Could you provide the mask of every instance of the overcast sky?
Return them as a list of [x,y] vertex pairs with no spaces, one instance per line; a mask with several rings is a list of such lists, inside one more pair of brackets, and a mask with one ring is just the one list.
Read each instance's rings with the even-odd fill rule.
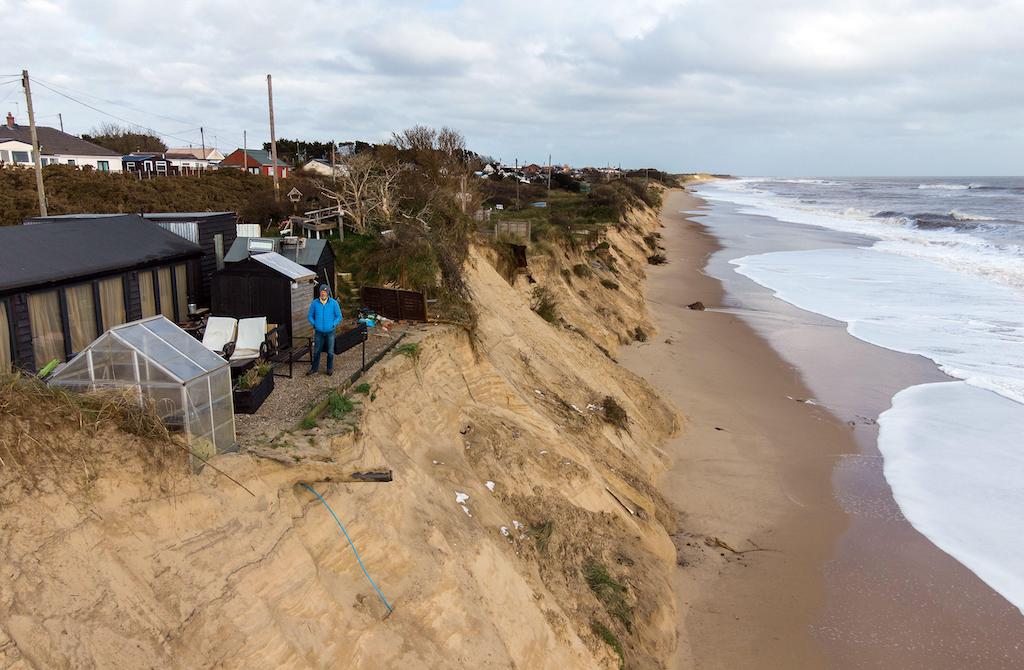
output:
[[[0,0],[6,48],[0,59],[0,76],[30,69],[39,124],[56,126],[59,111],[69,132],[81,133],[111,118],[45,89],[44,83],[114,116],[199,144],[199,125],[223,150],[238,147],[247,128],[251,147],[269,139],[265,75],[273,73],[278,137],[379,141],[414,123],[461,129],[473,150],[509,161],[559,163],[661,167],[676,171],[710,171],[765,175],[977,175],[1024,174],[1024,0],[1003,2],[926,0],[834,2],[826,0],[700,0],[407,2],[264,1]],[[0,84],[0,113],[17,112],[25,123],[25,103],[18,84]]]

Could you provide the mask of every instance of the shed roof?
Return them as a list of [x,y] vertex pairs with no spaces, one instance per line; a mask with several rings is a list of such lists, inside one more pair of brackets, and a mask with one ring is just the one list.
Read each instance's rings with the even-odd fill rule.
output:
[[172,212],[150,213],[144,213],[142,217],[152,220],[177,220],[175,221],[185,220],[204,219],[225,216],[235,216],[235,212],[231,211],[214,211],[210,212]]
[[252,256],[252,259],[264,265],[293,280],[304,278],[315,277],[315,273],[308,269],[290,260],[275,252],[268,252]]
[[242,261],[249,257],[248,243],[250,239],[256,239],[269,240],[273,242],[273,248],[275,252],[296,263],[303,266],[316,266],[325,250],[329,245],[329,241],[325,239],[306,239],[303,247],[281,245],[281,238],[261,238],[237,237],[225,256],[224,261],[229,263]]
[[[56,154],[117,157],[118,153],[54,128],[41,126],[36,126],[37,136],[42,153],[49,154]],[[11,127],[4,125],[0,127],[0,132],[4,137],[30,144],[32,143],[30,126],[16,124]]]
[[62,282],[75,278],[112,272],[165,260],[169,261],[201,256],[202,251],[200,247],[134,214],[110,216],[79,217],[66,221],[47,221],[34,225],[0,226],[0,292]]

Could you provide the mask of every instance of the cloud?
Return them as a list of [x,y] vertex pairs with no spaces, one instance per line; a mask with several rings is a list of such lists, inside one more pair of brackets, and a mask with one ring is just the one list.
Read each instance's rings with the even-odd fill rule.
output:
[[[635,0],[629,3],[568,0],[545,4],[514,2],[403,2],[249,1],[142,3],[125,0],[56,0],[16,3],[0,0],[8,34],[19,35],[17,52],[34,77],[99,108],[163,132],[191,134],[201,124],[227,149],[239,145],[245,128],[253,145],[267,135],[265,74],[273,72],[278,136],[380,140],[414,122],[461,128],[474,149],[510,160],[541,161],[550,149],[557,161],[756,173],[1019,172],[1024,91],[1016,84],[1024,73],[1024,2],[950,2],[943,0],[781,1]],[[41,88],[35,91],[40,115],[63,112],[66,128],[83,133],[106,117]]]

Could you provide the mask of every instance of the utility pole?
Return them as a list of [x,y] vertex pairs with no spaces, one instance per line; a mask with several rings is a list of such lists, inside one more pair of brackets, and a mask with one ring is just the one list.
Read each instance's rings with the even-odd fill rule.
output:
[[247,163],[247,131],[243,129],[243,171],[248,174]]
[[547,188],[550,192],[551,187],[552,167],[552,162],[551,155],[549,152],[548,178],[547,181]]
[[[201,152],[202,160],[205,161],[207,157],[206,155],[204,131],[203,127],[200,127],[201,139]],[[201,167],[199,171],[199,175],[201,176],[202,172],[205,168],[204,164],[200,162]]]
[[335,143],[332,139],[331,152],[331,165],[332,183],[336,185],[336,166],[335,147]]
[[61,132],[63,133],[64,131],[62,118],[62,114],[58,113],[59,124]]
[[268,97],[271,144],[271,150],[274,192],[275,200],[279,200],[280,196],[280,189],[278,179],[277,151],[276,142],[272,89],[272,79],[270,74],[267,75]]
[[32,101],[29,75],[27,70],[23,70],[22,75],[22,82],[25,93],[30,126],[30,130],[33,149],[34,161],[40,216],[44,217],[47,216],[47,206],[42,175],[42,171],[40,151]]
[[515,160],[515,168],[516,190],[516,209],[518,210],[520,207],[520,186],[521,180],[518,173],[518,157]]

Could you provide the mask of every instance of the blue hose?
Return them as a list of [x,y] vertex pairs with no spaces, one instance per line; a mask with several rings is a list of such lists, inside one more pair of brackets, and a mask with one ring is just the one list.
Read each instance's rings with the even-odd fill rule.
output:
[[368,573],[347,531],[336,514],[323,497],[314,488],[307,484],[303,483],[302,485],[314,494],[327,509],[341,530],[349,544],[352,548],[357,561],[365,576],[373,587],[390,614],[394,610],[379,588]]

